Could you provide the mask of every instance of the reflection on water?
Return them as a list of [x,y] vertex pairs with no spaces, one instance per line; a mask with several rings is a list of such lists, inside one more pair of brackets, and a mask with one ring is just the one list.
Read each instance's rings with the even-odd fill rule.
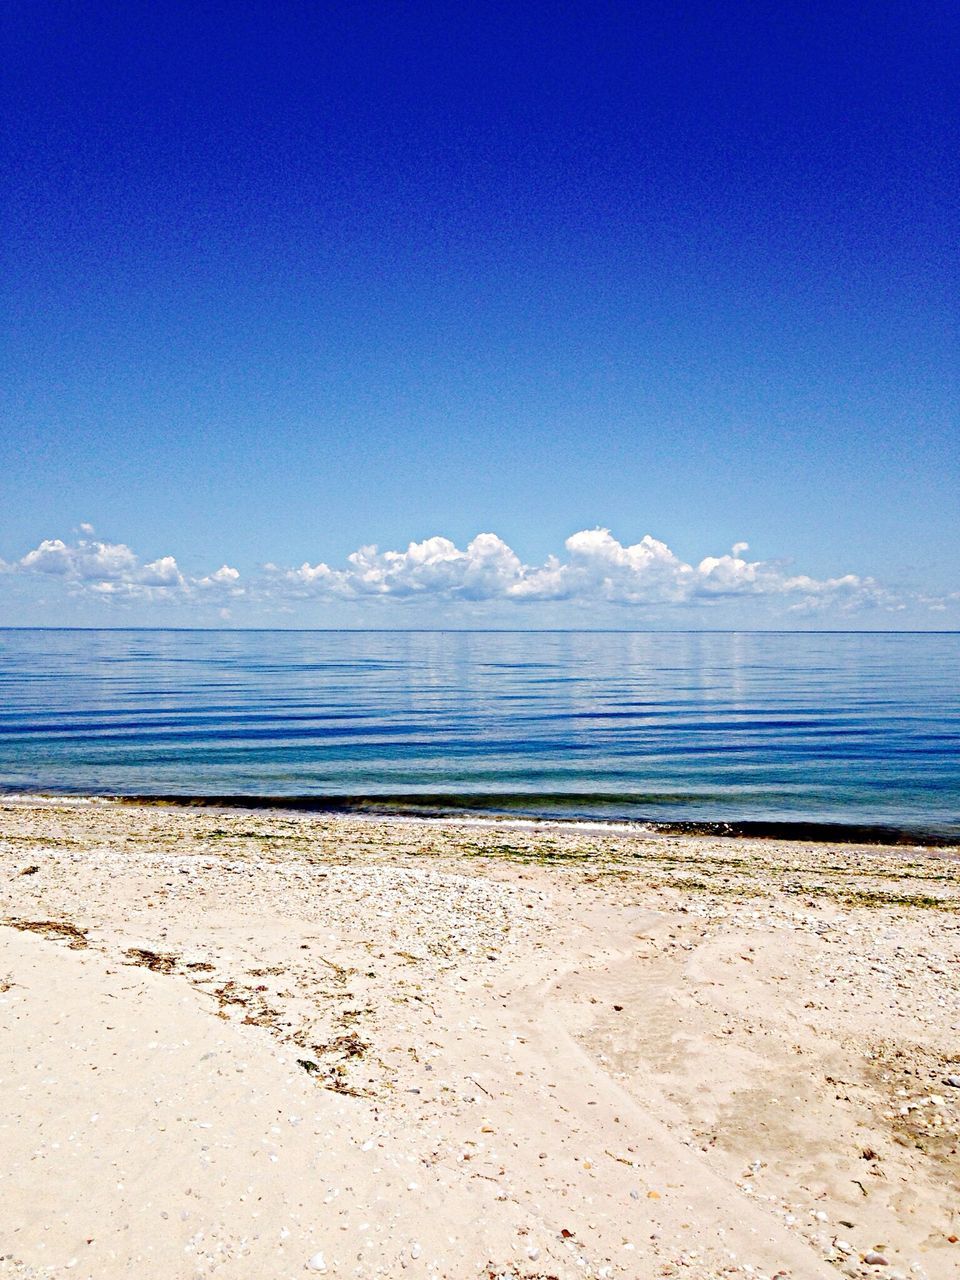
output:
[[794,820],[881,824],[960,832],[960,638],[958,634],[238,632],[0,630],[0,786],[6,789],[66,789],[86,792],[293,795],[451,793],[492,794],[527,812],[699,821]]

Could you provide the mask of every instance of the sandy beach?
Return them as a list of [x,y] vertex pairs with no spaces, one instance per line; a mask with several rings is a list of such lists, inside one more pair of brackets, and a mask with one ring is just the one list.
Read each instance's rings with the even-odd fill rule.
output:
[[19,1277],[276,1278],[307,1275],[546,1280],[550,1277],[814,1278],[873,1275],[952,1280],[960,1273],[960,889],[956,851],[804,844],[540,824],[382,819],[57,800],[6,800],[0,808],[0,1083],[0,1274]]

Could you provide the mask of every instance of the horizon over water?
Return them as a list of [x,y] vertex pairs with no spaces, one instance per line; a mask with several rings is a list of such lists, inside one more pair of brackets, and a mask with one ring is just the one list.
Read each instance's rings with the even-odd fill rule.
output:
[[0,791],[170,797],[436,813],[466,812],[803,832],[808,828],[878,829],[876,837],[960,841],[960,632],[662,631],[36,629],[0,628]]

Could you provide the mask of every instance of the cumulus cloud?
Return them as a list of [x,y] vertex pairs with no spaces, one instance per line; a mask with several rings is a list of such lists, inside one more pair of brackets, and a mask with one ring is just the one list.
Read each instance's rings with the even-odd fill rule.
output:
[[577,531],[565,541],[565,557],[551,556],[541,565],[526,565],[497,534],[480,533],[463,549],[440,535],[409,544],[405,551],[382,551],[369,545],[351,554],[343,570],[322,562],[284,571],[269,565],[276,595],[286,589],[298,596],[359,599],[367,596],[527,602],[596,602],[623,606],[701,604],[739,597],[782,599],[789,608],[806,609],[827,605],[901,607],[897,596],[871,579],[849,574],[824,580],[796,574],[777,562],[745,559],[749,544],[739,541],[727,555],[705,557],[695,565],[685,562],[665,543],[649,535],[632,545],[621,544],[607,528]]
[[[225,565],[214,574],[204,577],[190,577],[181,571],[175,558],[170,555],[145,563],[125,544],[108,542],[84,537],[70,544],[58,539],[46,539],[19,560],[6,566],[9,571],[62,579],[72,591],[105,598],[157,601],[188,600],[212,589],[234,594],[240,591],[238,571]],[[91,526],[82,524],[81,529],[93,531]]]
[[398,551],[367,545],[349,555],[343,568],[306,561],[296,569],[267,564],[260,574],[244,582],[238,570],[226,564],[205,575],[185,575],[171,554],[144,563],[127,545],[84,536],[72,543],[48,538],[14,562],[0,562],[5,571],[61,579],[73,591],[107,599],[214,603],[222,607],[245,600],[261,608],[288,609],[305,600],[356,601],[375,599],[529,603],[564,602],[630,607],[702,606],[747,599],[771,601],[790,611],[809,612],[825,608],[857,610],[869,607],[896,610],[911,604],[935,608],[943,601],[899,594],[869,578],[850,573],[823,579],[796,573],[781,562],[747,559],[748,543],[736,542],[730,552],[687,563],[664,542],[649,535],[632,544],[623,544],[605,527],[578,531],[565,540],[563,555],[552,555],[539,565],[528,565],[495,533],[479,533],[463,549],[444,536],[432,536]]
[[648,535],[635,545],[623,546],[606,528],[580,531],[568,538],[564,544],[569,558],[564,562],[553,556],[540,568],[525,571],[511,593],[517,598],[567,600],[582,598],[625,604],[660,603],[679,603],[688,597],[692,568],[676,556],[666,544]]

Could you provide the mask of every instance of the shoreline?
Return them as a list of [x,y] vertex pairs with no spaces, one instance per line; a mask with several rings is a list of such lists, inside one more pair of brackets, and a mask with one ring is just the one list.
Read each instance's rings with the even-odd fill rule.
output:
[[960,947],[960,881],[951,851],[530,823],[193,807],[63,797],[0,799],[0,1074],[8,1104],[0,1123],[0,1276],[111,1279],[129,1274],[271,1280],[303,1275],[546,1278],[826,1279],[835,1276],[950,1280],[960,1262],[960,1084]]
[[[306,813],[320,815],[369,816],[375,819],[425,821],[475,821],[496,824],[523,824],[594,829],[631,834],[672,835],[871,845],[885,848],[902,847],[960,850],[960,826],[912,826],[878,822],[821,821],[809,819],[750,819],[680,820],[580,813],[567,816],[549,811],[537,812],[535,806],[557,800],[573,808],[578,800],[577,793],[543,794],[439,792],[303,795],[224,793],[121,793],[19,789],[0,793],[0,803],[40,803],[76,800],[144,806]],[[597,801],[600,797],[585,793],[580,801]],[[612,805],[618,799],[613,795],[606,797]]]

